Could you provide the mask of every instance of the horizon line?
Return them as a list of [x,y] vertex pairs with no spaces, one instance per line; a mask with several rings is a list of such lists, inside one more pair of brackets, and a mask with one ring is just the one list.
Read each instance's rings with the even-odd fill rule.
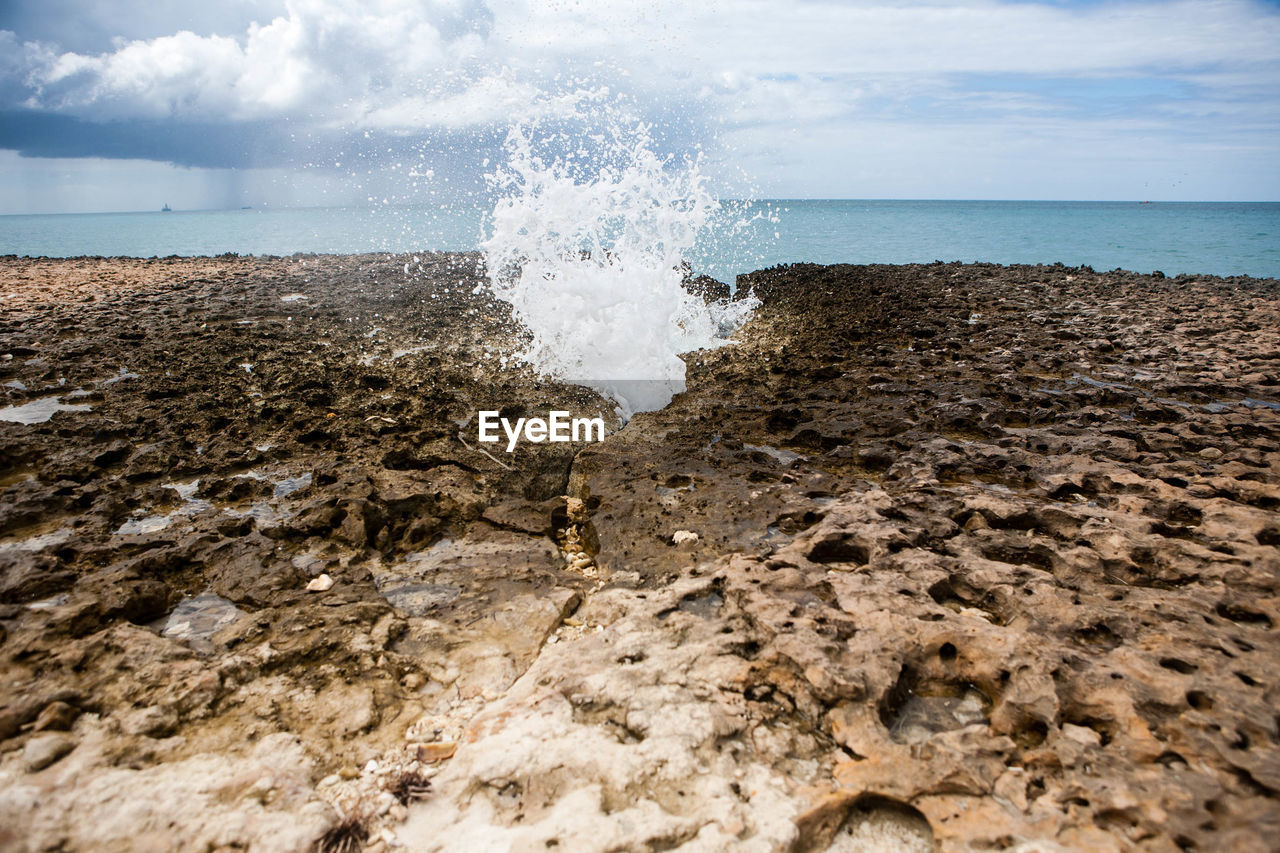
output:
[[[776,203],[849,202],[956,203],[1080,204],[1097,204],[1168,205],[1195,204],[1269,205],[1280,204],[1280,200],[1195,199],[1191,200],[1106,199],[951,198],[829,197],[805,196],[779,196],[773,197],[738,198],[728,197],[719,200],[724,203],[738,203],[745,202],[757,204]],[[415,209],[428,207],[439,210],[438,203],[419,203],[358,206],[354,205],[324,205],[282,206],[262,204],[220,208],[172,208],[165,210],[158,208],[114,210],[40,212],[0,212],[0,217],[126,215],[172,213],[203,213],[332,210],[353,210],[366,211]],[[479,210],[487,210],[489,205],[456,205],[460,207],[470,206]]]

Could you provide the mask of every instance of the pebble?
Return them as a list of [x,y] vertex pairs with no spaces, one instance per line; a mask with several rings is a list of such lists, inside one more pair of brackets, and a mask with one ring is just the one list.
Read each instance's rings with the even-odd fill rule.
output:
[[72,739],[56,732],[32,737],[24,748],[22,758],[23,766],[30,772],[37,772],[55,763],[71,751],[77,745]]
[[326,573],[320,575],[313,579],[306,585],[306,589],[311,592],[323,592],[327,591],[333,587],[336,582]]
[[1094,729],[1064,722],[1061,727],[1064,737],[1084,746],[1096,748],[1101,747],[1102,743],[1101,735]]
[[1215,447],[1205,447],[1197,454],[1203,459],[1212,461],[1221,458],[1223,455],[1223,451]]

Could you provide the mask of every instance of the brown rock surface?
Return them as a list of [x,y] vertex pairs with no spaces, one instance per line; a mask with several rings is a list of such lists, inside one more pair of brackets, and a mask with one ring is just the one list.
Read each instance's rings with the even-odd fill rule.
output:
[[[689,391],[597,444],[481,448],[474,439],[478,409],[533,416],[555,408],[614,417],[595,394],[498,367],[515,340],[503,307],[475,293],[474,256],[0,261],[0,389],[14,406],[49,397],[91,407],[32,424],[0,423],[0,849],[87,849],[132,843],[302,851],[350,817],[419,849],[929,850],[1020,849],[1268,850],[1280,827],[1280,284],[1268,281],[1149,277],[1052,266],[785,267],[742,278],[764,303],[733,346],[689,355]],[[306,592],[322,573],[334,586]]]

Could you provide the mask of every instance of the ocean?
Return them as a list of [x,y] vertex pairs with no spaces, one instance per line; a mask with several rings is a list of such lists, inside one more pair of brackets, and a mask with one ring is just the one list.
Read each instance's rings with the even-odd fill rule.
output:
[[[987,201],[772,200],[757,202],[754,209],[771,215],[744,230],[712,229],[697,245],[689,259],[695,270],[731,283],[736,274],[780,263],[897,263],[947,261],[1088,265],[1098,270],[1125,269],[1139,272],[1280,278],[1280,203],[1159,203]],[[475,249],[484,232],[486,212],[476,207],[388,207],[367,209],[337,208],[0,216],[0,254],[65,256],[270,255],[321,253],[400,252]]]

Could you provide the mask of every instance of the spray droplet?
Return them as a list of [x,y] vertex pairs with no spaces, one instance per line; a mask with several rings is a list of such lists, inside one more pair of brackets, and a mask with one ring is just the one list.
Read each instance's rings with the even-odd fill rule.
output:
[[615,398],[625,415],[664,406],[683,386],[685,367],[680,354],[725,343],[724,332],[741,324],[754,306],[751,300],[712,307],[682,286],[691,269],[684,258],[721,208],[700,168],[700,154],[681,158],[657,154],[650,127],[634,118],[606,89],[579,91],[559,102],[574,109],[557,115],[556,127],[538,119],[512,127],[505,142],[507,161],[488,177],[499,197],[491,217],[492,235],[481,244],[492,292],[512,305],[514,315],[531,333],[531,343],[517,357],[541,374],[590,385]]

